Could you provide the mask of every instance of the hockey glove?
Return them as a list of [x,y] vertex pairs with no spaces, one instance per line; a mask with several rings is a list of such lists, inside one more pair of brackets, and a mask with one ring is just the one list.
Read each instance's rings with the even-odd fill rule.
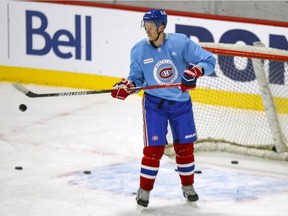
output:
[[135,87],[135,85],[133,81],[128,80],[124,80],[124,81],[119,82],[114,85],[111,94],[112,97],[115,98],[123,100],[127,97],[135,92],[135,90],[128,90],[132,87]]
[[198,78],[203,75],[203,72],[201,67],[199,66],[194,66],[191,68],[189,68],[185,70],[182,76],[181,81],[180,90],[181,88],[182,92],[185,92],[189,90],[195,89],[196,87],[197,78]]

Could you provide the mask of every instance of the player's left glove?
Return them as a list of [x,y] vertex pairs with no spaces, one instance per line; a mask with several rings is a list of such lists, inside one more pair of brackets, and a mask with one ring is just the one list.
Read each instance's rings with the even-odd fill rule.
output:
[[194,89],[196,88],[197,77],[198,78],[203,75],[203,72],[201,67],[199,66],[194,66],[191,68],[189,68],[184,71],[183,75],[182,75],[180,88],[182,91],[183,92]]
[[128,80],[124,80],[124,81],[119,82],[114,85],[111,94],[112,97],[115,98],[123,100],[130,95],[136,92],[134,91],[136,90],[129,90],[130,88],[135,87],[135,85],[133,81]]

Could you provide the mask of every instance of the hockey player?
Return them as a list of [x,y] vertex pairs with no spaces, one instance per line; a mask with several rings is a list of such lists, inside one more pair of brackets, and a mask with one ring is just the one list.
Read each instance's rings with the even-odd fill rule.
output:
[[140,184],[136,198],[137,204],[144,207],[148,207],[150,191],[153,189],[154,184],[160,165],[160,160],[164,152],[165,145],[167,144],[166,136],[167,132],[168,120],[171,127],[173,138],[173,144],[176,155],[176,161],[182,186],[183,196],[190,202],[197,202],[198,196],[193,187],[194,179],[194,143],[197,139],[191,100],[188,90],[196,88],[196,80],[203,75],[210,75],[214,70],[216,60],[210,52],[204,50],[185,35],[177,33],[165,33],[165,28],[167,24],[167,15],[165,11],[160,9],[153,9],[144,14],[142,24],[145,29],[148,39],[144,39],[135,44],[131,51],[130,73],[127,79],[118,83],[113,86],[112,97],[124,100],[128,96],[135,92],[128,89],[132,87],[147,85],[147,86],[171,83],[181,83],[181,87],[166,88],[146,90],[143,97],[143,114],[144,140],[143,157],[141,161]]

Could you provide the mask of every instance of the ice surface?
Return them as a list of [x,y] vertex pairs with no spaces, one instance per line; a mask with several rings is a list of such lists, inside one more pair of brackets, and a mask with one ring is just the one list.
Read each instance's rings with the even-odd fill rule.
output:
[[[195,174],[195,187],[200,197],[197,209],[186,204],[182,196],[180,183],[173,158],[163,157],[155,187],[151,194],[149,207],[141,213],[136,209],[135,193],[138,188],[140,163],[143,145],[142,138],[142,123],[141,96],[131,96],[124,101],[113,99],[107,94],[84,96],[44,98],[29,98],[14,89],[10,83],[0,83],[0,216],[74,216],[155,215],[179,215],[212,216],[239,215],[288,215],[288,162],[261,159],[225,153],[196,153],[196,170],[201,170],[203,174]],[[69,91],[72,89],[44,87],[32,85],[25,85],[35,92]],[[20,104],[27,104],[27,112],[22,112],[18,109]],[[15,166],[22,166],[24,170],[15,170]],[[238,160],[239,164],[231,164],[231,160]],[[90,175],[83,174],[85,170],[91,171]]]

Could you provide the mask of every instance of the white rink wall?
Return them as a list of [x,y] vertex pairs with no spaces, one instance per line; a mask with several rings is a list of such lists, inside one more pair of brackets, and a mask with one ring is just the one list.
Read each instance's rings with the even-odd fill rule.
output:
[[[125,77],[129,70],[130,49],[136,42],[145,37],[145,31],[139,27],[143,15],[143,11],[133,11],[129,10],[71,5],[66,5],[46,3],[28,2],[0,2],[0,20],[2,28],[0,34],[0,65],[55,70],[70,72],[94,74],[118,77]],[[204,42],[241,43],[248,44],[255,40],[262,41],[266,46],[287,49],[287,44],[288,27],[283,27],[264,24],[260,24],[219,20],[215,18],[201,18],[169,14],[167,32],[177,32],[190,33],[193,40]]]

